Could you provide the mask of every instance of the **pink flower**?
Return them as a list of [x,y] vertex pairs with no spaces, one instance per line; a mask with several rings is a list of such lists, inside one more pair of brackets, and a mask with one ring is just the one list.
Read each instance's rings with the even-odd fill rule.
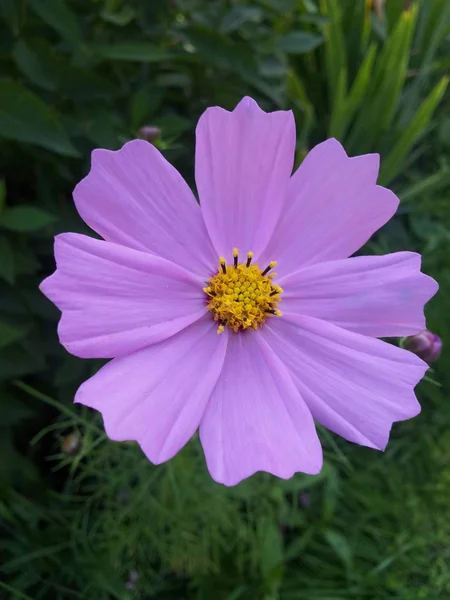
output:
[[120,151],[94,150],[90,174],[75,187],[74,198],[79,214],[105,241],[72,233],[57,236],[55,244],[57,271],[42,283],[42,291],[63,311],[59,329],[60,342],[75,356],[114,358],[79,389],[75,401],[101,411],[108,436],[115,441],[136,440],[152,463],[160,464],[174,456],[199,428],[208,468],[214,480],[232,486],[257,471],[266,471],[287,479],[298,471],[316,475],[322,467],[322,452],[314,420],[354,443],[384,450],[393,422],[411,418],[421,411],[413,390],[428,366],[412,353],[375,338],[416,334],[425,328],[423,306],[437,290],[437,283],[420,272],[420,255],[408,252],[350,258],[395,212],[399,201],[391,191],[376,185],[380,157],[374,154],[350,158],[334,138],[315,146],[292,177],[295,143],[295,127],[292,112],[264,113],[252,99],[244,98],[232,113],[214,106],[205,112],[197,126],[196,177],[200,207],[182,177],[151,144],[140,140],[128,142]]

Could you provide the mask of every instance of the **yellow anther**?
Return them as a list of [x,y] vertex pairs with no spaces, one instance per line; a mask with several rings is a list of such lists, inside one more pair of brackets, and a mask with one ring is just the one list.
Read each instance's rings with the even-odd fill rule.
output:
[[266,275],[269,271],[277,265],[277,262],[275,261],[271,261],[264,271],[263,270],[262,275]]
[[233,264],[235,268],[237,267],[238,263],[238,250],[237,248],[233,248]]
[[277,316],[282,316],[283,314],[281,310],[277,309],[276,309],[274,313]]
[[243,264],[238,264],[238,250],[233,248],[233,264],[227,266],[225,258],[219,257],[219,271],[210,278],[208,284],[203,290],[207,296],[207,307],[218,324],[217,334],[223,333],[226,325],[235,332],[249,328],[257,329],[263,325],[266,319],[273,315],[281,316],[281,312],[277,309],[282,288],[272,283],[273,274],[267,275],[268,271],[277,264],[274,260],[263,272],[257,264],[251,265],[252,252],[247,253],[247,262]]

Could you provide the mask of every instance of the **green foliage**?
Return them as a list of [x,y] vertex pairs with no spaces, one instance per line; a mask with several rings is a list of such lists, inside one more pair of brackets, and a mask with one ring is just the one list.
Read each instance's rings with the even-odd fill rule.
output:
[[218,104],[230,109],[245,94],[253,95],[266,110],[293,108],[298,126],[298,163],[312,145],[330,135],[341,139],[350,155],[378,151],[382,157],[381,184],[391,186],[403,200],[398,215],[365,248],[374,253],[410,249],[424,253],[424,269],[438,280],[442,290],[427,312],[431,328],[450,341],[447,299],[450,294],[450,122],[447,74],[449,66],[450,5],[447,0],[388,0],[382,15],[366,0],[94,0],[3,0],[0,4],[0,168],[0,308],[0,598],[33,600],[186,598],[196,600],[433,600],[450,598],[448,497],[450,492],[448,391],[450,384],[447,352],[418,390],[424,409],[418,419],[394,427],[393,439],[385,455],[351,445],[322,430],[327,463],[318,478],[299,475],[286,482],[261,473],[231,489],[215,484],[208,476],[198,440],[194,439],[171,463],[157,467],[150,465],[136,445],[108,442],[96,413],[71,403],[78,385],[98,368],[97,361],[82,361],[67,354],[57,342],[58,311],[37,291],[40,281],[53,270],[52,237],[62,231],[88,231],[74,210],[70,192],[87,170],[93,147],[118,148],[148,124],[163,131],[155,142],[192,184],[195,121],[207,106]]

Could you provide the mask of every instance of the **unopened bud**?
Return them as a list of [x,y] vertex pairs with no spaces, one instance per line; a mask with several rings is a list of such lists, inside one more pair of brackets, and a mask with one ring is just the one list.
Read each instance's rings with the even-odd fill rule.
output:
[[129,574],[129,578],[125,585],[126,588],[130,590],[134,590],[136,588],[136,584],[139,578],[138,573],[135,569],[132,569]]
[[139,138],[140,138],[152,143],[161,135],[161,128],[154,126],[144,126],[139,129],[138,134]]
[[75,455],[78,451],[80,447],[80,441],[81,443],[80,437],[78,433],[72,433],[63,438],[61,444],[61,448],[63,453],[69,455]]
[[310,501],[310,495],[307,491],[303,491],[299,493],[298,500],[299,506],[305,509],[309,507]]
[[403,343],[404,348],[412,352],[429,364],[435,362],[440,356],[442,349],[442,342],[439,336],[427,330],[425,330],[420,333],[406,338]]

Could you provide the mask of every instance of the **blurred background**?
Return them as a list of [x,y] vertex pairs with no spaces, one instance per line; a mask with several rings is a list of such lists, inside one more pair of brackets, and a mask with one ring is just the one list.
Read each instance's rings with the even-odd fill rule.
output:
[[[450,1],[440,0],[0,0],[0,470],[0,598],[31,600],[164,600],[450,600],[450,354],[444,348],[450,337],[450,97],[447,87],[450,64]],[[392,188],[402,200],[397,216],[364,247],[365,254],[412,250],[423,253],[423,269],[440,282],[440,294],[427,306],[428,327],[443,339],[444,352],[417,390],[424,412],[412,421],[395,425],[387,453],[357,447],[321,430],[327,460],[320,477],[298,475],[286,482],[261,473],[229,490],[213,482],[208,475],[197,438],[167,465],[152,467],[135,444],[108,442],[98,414],[72,402],[75,390],[101,363],[73,358],[59,345],[56,334],[58,312],[38,291],[38,283],[54,269],[52,247],[54,234],[65,231],[88,232],[73,208],[71,190],[88,169],[92,148],[118,149],[128,139],[141,137],[154,143],[193,185],[194,127],[205,107],[217,104],[230,109],[246,94],[254,96],[265,110],[293,108],[298,126],[297,165],[312,145],[334,135],[351,155],[378,151],[383,158],[379,182]]]

